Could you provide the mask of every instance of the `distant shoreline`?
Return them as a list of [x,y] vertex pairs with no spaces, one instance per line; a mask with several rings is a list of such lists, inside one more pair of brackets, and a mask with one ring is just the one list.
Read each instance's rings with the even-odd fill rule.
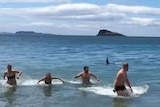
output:
[[82,36],[86,37],[84,36],[91,37],[96,37],[94,36],[101,37],[123,37],[134,38],[138,38],[136,37],[141,38],[160,38],[160,37],[156,36],[151,36],[153,37],[149,36],[124,36],[126,35],[122,36],[104,36],[90,35],[72,35],[74,34],[70,35],[66,34],[68,35],[61,34],[57,34],[47,33],[42,33],[31,31],[18,31],[14,33],[4,32],[0,32],[0,36],[3,35],[14,35],[12,36],[17,35],[23,35],[21,36],[25,35],[32,36],[38,36],[42,35],[46,36],[44,35],[53,36],[76,36],[74,37],[78,36],[77,37],[81,36],[84,37]]

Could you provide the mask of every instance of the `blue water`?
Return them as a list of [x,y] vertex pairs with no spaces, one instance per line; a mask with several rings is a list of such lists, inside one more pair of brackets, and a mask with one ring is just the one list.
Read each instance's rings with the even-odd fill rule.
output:
[[[15,89],[9,89],[4,87],[5,80],[1,80],[0,93],[0,105],[3,107],[54,107],[80,107],[84,106],[93,107],[97,106],[100,107],[148,107],[152,106],[155,107],[159,107],[160,91],[159,93],[160,83],[160,42],[160,38],[146,38],[124,37],[108,37],[64,36],[55,36],[41,35],[37,36],[21,35],[0,35],[0,75],[3,76],[3,74],[6,69],[7,64],[12,64],[13,69],[23,71],[22,77],[18,81],[18,87]],[[129,67],[128,76],[133,86],[133,90],[135,94],[130,97],[126,98],[121,98],[116,96],[116,94],[112,92],[113,86],[113,82],[117,72],[122,66],[122,62],[129,62]],[[93,85],[88,86],[83,86],[80,79],[73,80],[73,77],[78,73],[82,71],[85,65],[89,65],[90,71],[99,76],[100,82],[98,82],[92,78]],[[37,85],[37,80],[44,76],[46,72],[51,72],[53,76],[59,77],[65,80],[64,84],[58,81],[53,81],[53,85],[49,87],[42,84]],[[107,65],[105,63],[107,56],[111,64]]]

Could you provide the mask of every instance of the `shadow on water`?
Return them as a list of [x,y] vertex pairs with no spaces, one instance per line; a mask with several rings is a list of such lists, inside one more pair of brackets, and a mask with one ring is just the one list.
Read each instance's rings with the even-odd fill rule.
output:
[[15,101],[15,97],[14,93],[16,92],[16,87],[11,87],[13,88],[6,88],[6,89],[4,93],[4,94],[7,100],[9,105],[13,105],[14,101]]
[[43,92],[46,97],[51,97],[52,95],[52,86],[50,85],[48,86],[44,86],[43,88]]
[[114,98],[112,102],[113,107],[133,107],[132,99],[128,99],[118,98]]
[[[73,86],[77,89],[84,88],[84,89],[87,88],[85,89],[90,88],[96,86],[96,84],[94,83],[85,84],[81,83],[82,84],[77,84]],[[83,97],[86,97],[91,94],[87,91],[85,90],[79,90],[79,91]]]

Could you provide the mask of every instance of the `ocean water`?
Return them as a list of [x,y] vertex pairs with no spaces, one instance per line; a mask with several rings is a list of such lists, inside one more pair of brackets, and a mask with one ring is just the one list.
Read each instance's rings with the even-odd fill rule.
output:
[[[5,80],[0,79],[0,106],[3,107],[83,107],[130,107],[159,107],[160,101],[160,90],[159,92],[160,84],[160,38],[156,38],[116,37],[104,37],[82,36],[55,36],[41,35],[37,36],[21,35],[0,35],[0,72],[1,78],[6,68],[7,64],[12,64],[13,69],[23,71],[22,77],[18,80],[18,87],[14,88],[4,88]],[[122,62],[129,62],[129,67],[128,76],[130,80],[133,87],[134,94],[132,96],[124,98],[125,97],[117,97],[115,93],[113,93],[113,82],[117,72],[122,66]],[[97,82],[93,77],[91,80],[93,84],[87,86],[81,85],[81,79],[72,79],[76,74],[82,71],[85,65],[89,66],[91,71],[99,77],[100,81],[101,82]],[[44,76],[46,72],[51,72],[53,76],[59,77],[64,79],[65,83],[63,85],[60,81],[54,80],[52,86],[47,86],[42,82],[39,86],[37,83],[38,79]],[[106,66],[106,60],[107,56],[109,58],[110,64]]]

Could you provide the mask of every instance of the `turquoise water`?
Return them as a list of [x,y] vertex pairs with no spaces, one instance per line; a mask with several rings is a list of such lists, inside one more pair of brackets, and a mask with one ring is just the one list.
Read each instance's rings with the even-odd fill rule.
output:
[[[3,107],[54,107],[80,107],[84,106],[93,107],[97,106],[100,107],[148,107],[152,106],[155,107],[159,107],[160,91],[159,93],[160,83],[160,42],[160,38],[150,38],[118,37],[106,37],[62,36],[26,36],[14,35],[0,35],[0,73],[2,77],[7,65],[8,64],[12,64],[14,69],[23,71],[22,77],[18,82],[18,87],[15,89],[8,89],[3,86],[5,82],[4,80],[1,80],[0,93],[0,105]],[[129,62],[129,69],[128,76],[133,86],[133,90],[135,94],[130,97],[126,98],[120,98],[112,91],[113,87],[113,83],[115,76],[117,72],[121,67],[122,62]],[[91,71],[98,76],[101,81],[99,82],[92,79],[93,84],[89,86],[82,86],[80,79],[73,80],[73,77],[78,73],[82,71],[85,65],[89,66]],[[59,77],[65,80],[64,84],[58,81],[54,81],[52,86],[45,86],[42,82],[39,86],[37,83],[38,79],[44,76],[46,72],[51,72],[53,76]],[[107,65],[105,63],[107,56],[111,64]]]

